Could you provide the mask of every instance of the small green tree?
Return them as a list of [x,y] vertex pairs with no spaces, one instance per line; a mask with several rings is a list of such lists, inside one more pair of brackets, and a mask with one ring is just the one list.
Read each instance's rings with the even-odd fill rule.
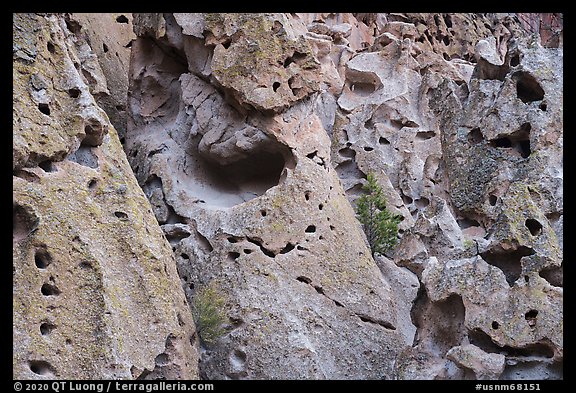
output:
[[356,210],[358,218],[362,225],[373,254],[382,254],[394,248],[398,241],[398,225],[401,220],[401,216],[394,215],[386,209],[386,201],[382,189],[378,184],[374,175],[371,172],[367,177],[367,183],[363,186],[363,190],[367,193],[357,199],[356,206]]
[[228,332],[224,326],[228,321],[226,314],[226,300],[213,282],[212,282],[197,290],[192,301],[192,312],[194,321],[196,325],[196,329],[201,341],[207,344],[213,344],[221,336]]

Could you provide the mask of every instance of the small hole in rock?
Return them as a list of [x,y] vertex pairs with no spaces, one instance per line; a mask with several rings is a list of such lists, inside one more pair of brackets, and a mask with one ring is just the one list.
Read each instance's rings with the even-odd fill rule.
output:
[[518,142],[517,148],[520,152],[520,154],[522,158],[527,158],[530,156],[531,152],[530,145],[530,141],[528,140],[522,140]]
[[267,214],[266,210],[261,210],[260,213],[262,217],[266,217],[267,215]]
[[382,137],[380,137],[379,140],[379,144],[384,145],[389,145],[390,143],[386,138]]
[[539,109],[543,111],[546,111],[547,109],[547,105],[546,103],[542,103],[539,105]]
[[47,44],[47,48],[50,53],[55,53],[55,47],[53,43],[52,42],[48,42]]
[[468,142],[471,144],[477,144],[483,141],[483,135],[480,129],[479,128],[475,128],[470,131],[470,132],[467,137]]
[[525,282],[528,283],[529,283],[530,279],[529,281],[529,276],[525,275],[524,278]]
[[272,87],[274,92],[276,92],[279,87],[280,87],[280,83],[278,82],[274,82]]
[[229,252],[228,255],[228,259],[231,260],[236,260],[239,256],[240,258],[240,253],[236,252]]
[[132,46],[133,40],[130,40],[125,46],[125,48],[131,48]]
[[313,225],[309,225],[305,230],[306,233],[315,233],[316,229],[317,228]]
[[81,269],[85,270],[92,269],[93,267],[91,263],[87,261],[83,261],[78,265]]
[[521,259],[527,256],[534,255],[535,252],[532,248],[521,246],[515,250],[506,250],[499,248],[497,248],[485,251],[480,254],[483,260],[489,264],[499,269],[504,273],[506,280],[511,288],[517,280],[521,277],[522,269]]
[[298,281],[308,284],[309,284],[313,281],[309,278],[304,276],[300,276],[296,278]]
[[65,23],[69,31],[75,34],[79,34],[82,28],[82,27],[77,21],[71,20],[66,20]]
[[490,195],[489,198],[489,203],[491,206],[495,206],[497,202],[498,197],[494,195]]
[[221,43],[224,48],[227,49],[229,48],[231,44],[231,40],[229,39],[227,40],[226,40]]
[[324,208],[323,204],[319,204],[318,207],[319,210],[323,210],[323,206]]
[[79,97],[81,93],[80,89],[76,88],[72,88],[68,90],[68,95],[73,98],[77,98]]
[[41,293],[45,296],[57,296],[61,293],[59,289],[54,285],[46,283],[42,285],[41,289]]
[[40,269],[45,269],[50,265],[52,261],[51,257],[48,252],[44,249],[40,249],[36,251],[35,256],[35,265]]
[[335,226],[331,225],[329,226],[330,230],[333,230],[331,231],[335,230]]
[[95,169],[99,167],[99,159],[94,148],[84,144],[84,141],[88,138],[85,138],[79,148],[74,152],[72,154],[68,155],[67,159],[80,165]]
[[508,148],[512,147],[512,143],[510,139],[506,137],[501,137],[503,138],[498,138],[491,141],[490,140],[490,144],[492,147],[501,148]]
[[121,15],[116,18],[116,22],[121,23],[127,23],[129,22],[128,18],[124,15]]
[[413,203],[413,199],[409,196],[402,194],[401,198],[404,203],[404,204],[409,205]]
[[373,93],[376,89],[376,85],[373,83],[354,82],[350,87],[350,91],[352,91],[356,94],[360,96],[368,96]]
[[65,344],[69,346],[72,345],[72,340],[70,339],[66,339],[65,342]]
[[38,106],[38,110],[39,108],[40,112],[48,116],[50,116],[50,109],[48,104],[44,103],[39,103]]
[[[356,154],[357,153],[353,150],[347,147],[341,149],[337,152],[343,157],[348,158],[354,158]],[[351,143],[350,144],[351,146]]]
[[184,259],[189,259],[189,255],[185,253],[181,253],[180,256]]
[[421,197],[415,201],[415,204],[417,208],[424,208],[429,205],[430,202],[428,198],[424,197]]
[[251,254],[252,252],[252,250],[250,249],[245,249],[242,251],[246,254]]
[[47,361],[35,360],[31,360],[33,361],[29,361],[29,366],[31,371],[36,374],[38,375],[47,376],[53,376],[54,372],[54,370],[50,363],[46,362]]
[[278,21],[274,21],[272,28],[271,26],[271,31],[275,34],[279,33],[283,27],[283,25]]
[[536,310],[530,310],[525,314],[525,318],[528,322],[529,326],[534,327],[536,324],[536,320],[538,313],[538,311]]
[[539,272],[539,276],[545,279],[550,285],[558,287],[563,287],[563,265],[559,266],[549,266],[545,268]]
[[120,211],[116,211],[115,213],[114,211],[114,215],[118,218],[122,220],[126,220],[128,217],[129,216],[125,213]]
[[420,131],[416,133],[416,138],[419,139],[424,140],[428,140],[436,136],[436,133],[433,131]]
[[94,189],[96,187],[97,181],[96,179],[91,179],[88,184],[88,188],[90,189]]
[[542,224],[536,220],[534,219],[527,219],[525,223],[525,225],[529,230],[532,236],[536,236],[540,234],[542,230]]
[[109,49],[108,46],[104,43],[103,44],[103,52],[106,53],[110,50]]
[[40,331],[43,336],[48,335],[57,327],[53,324],[48,322],[45,322],[40,325]]
[[310,193],[308,190],[306,193],[305,191],[304,197],[305,195],[305,199],[307,202],[310,198]]
[[155,361],[156,366],[163,367],[161,366],[165,366],[169,364],[169,358],[167,354],[163,353],[156,356]]
[[27,181],[27,182],[31,182],[36,183],[40,182],[40,177],[34,173],[26,170],[17,170],[13,171],[13,176],[18,177]]
[[362,149],[364,149],[364,151],[369,152],[374,150],[372,147],[366,146]]
[[296,247],[293,244],[289,243],[280,251],[280,254],[285,254],[293,250]]
[[26,237],[37,227],[39,223],[39,219],[33,212],[30,208],[19,205],[13,203],[13,242],[18,242]]
[[466,229],[472,227],[480,227],[481,225],[479,222],[473,219],[467,218],[461,218],[463,219],[458,219],[457,222],[460,228],[462,229]]
[[301,53],[297,51],[293,53],[293,55],[285,59],[283,63],[283,67],[285,68],[289,67],[290,64],[295,63],[299,63],[307,57],[306,53]]
[[520,64],[520,59],[519,54],[516,54],[511,58],[510,62],[510,66],[513,67],[514,67]]
[[233,237],[228,237],[227,240],[230,243],[237,243],[237,239]]
[[517,97],[524,103],[528,103],[536,101],[540,101],[544,99],[544,91],[541,86],[538,82],[533,76],[526,72],[521,71],[517,73],[512,77],[516,80],[517,93]]
[[449,46],[450,44],[450,40],[448,36],[444,36],[442,40],[445,46]]
[[50,160],[46,160],[38,164],[41,169],[45,172],[56,172],[57,170],[56,168]]
[[499,324],[497,321],[493,321],[492,324],[492,328],[494,329],[498,329],[500,325]]

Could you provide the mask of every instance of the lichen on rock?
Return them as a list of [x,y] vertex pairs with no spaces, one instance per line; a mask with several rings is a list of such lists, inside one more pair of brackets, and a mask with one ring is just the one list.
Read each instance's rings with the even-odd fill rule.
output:
[[[34,36],[38,44],[35,58],[14,57],[14,121],[13,206],[14,233],[13,240],[13,336],[14,340],[13,375],[15,379],[126,379],[143,377],[163,366],[157,375],[167,378],[194,378],[198,376],[196,343],[190,341],[196,332],[178,278],[171,250],[155,220],[144,194],[134,178],[116,133],[104,111],[97,105],[81,72],[74,66],[78,58],[77,46],[82,38],[69,29],[63,16],[15,15],[14,29],[29,37]],[[157,360],[162,356],[166,358],[160,366]],[[90,50],[84,40],[84,50]]]
[[[28,379],[112,378],[135,379],[563,379],[563,43],[561,14],[472,13],[138,13],[130,14],[13,14],[13,183],[14,377]],[[373,174],[392,214],[400,216],[397,247],[373,255],[354,211],[369,174]],[[202,303],[209,312],[198,318]],[[215,290],[207,301],[206,288]]]

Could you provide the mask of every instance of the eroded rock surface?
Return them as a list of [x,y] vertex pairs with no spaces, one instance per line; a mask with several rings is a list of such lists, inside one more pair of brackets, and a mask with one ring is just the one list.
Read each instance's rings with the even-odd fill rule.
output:
[[178,277],[175,263],[169,246],[155,220],[150,206],[132,173],[115,130],[92,94],[104,86],[101,70],[88,44],[64,17],[55,15],[14,14],[13,111],[14,158],[13,165],[13,378],[18,379],[130,379],[156,377],[189,379],[198,377],[195,329]]
[[[132,14],[128,13],[72,13],[65,16],[68,28],[72,30],[75,35],[82,36],[84,40],[90,47],[91,56],[97,60],[106,82],[106,89],[92,89],[91,92],[99,106],[106,112],[122,143],[126,134],[127,116],[126,106],[128,86],[128,72],[132,41],[135,37],[132,24]],[[84,75],[90,80],[90,76],[83,71]]]
[[[127,144],[130,160],[179,259],[179,271],[191,299],[195,288],[216,279],[231,299],[231,332],[203,354],[202,371],[209,378],[494,378],[520,374],[523,362],[540,362],[553,376],[562,360],[562,327],[550,321],[562,319],[561,259],[562,211],[562,140],[561,99],[549,104],[550,97],[561,97],[561,49],[545,49],[529,36],[517,16],[510,14],[261,14],[255,15],[151,14],[134,16],[138,36],[132,57],[130,103],[133,110]],[[392,211],[402,216],[402,242],[393,254],[375,259],[381,271],[375,269],[350,210],[369,172],[376,173]],[[359,359],[356,341],[336,347],[325,343],[334,333],[326,325],[337,328],[345,342],[351,327],[373,351],[399,332],[404,341],[379,354],[379,374],[367,364],[371,357]],[[285,358],[282,371],[274,367],[272,359]],[[371,333],[375,321],[384,328],[378,336]],[[353,315],[373,325],[356,325]],[[355,367],[336,359],[354,358]],[[395,305],[395,313],[387,312],[385,304]],[[295,74],[302,79],[298,86],[293,85]],[[393,374],[387,365],[395,357]]]
[[[189,307],[177,287],[173,261],[190,305],[204,286],[216,288],[225,300],[226,332],[212,345],[201,341],[200,377],[212,379],[563,379],[563,58],[562,14],[430,14],[402,13],[176,14],[80,14],[42,17],[16,14],[14,34],[14,164],[15,336],[19,341],[18,371],[24,378],[72,377],[72,359],[83,368],[94,355],[101,377],[187,378],[195,376],[198,357]],[[353,209],[370,172],[375,174],[392,212],[402,217],[399,246],[384,255],[372,256]],[[99,353],[67,354],[61,371],[46,350],[67,348],[67,322],[79,312],[65,289],[77,285],[76,298],[100,298],[83,312],[96,322],[83,326],[78,338],[84,348],[98,342]],[[155,224],[127,166],[115,132],[101,106],[123,137],[124,107],[129,117],[123,150],[161,228]],[[134,294],[135,284],[123,286],[119,303],[116,276],[135,277],[148,293]],[[146,325],[154,328],[130,338],[108,332],[134,333]],[[138,310],[135,320],[115,317],[124,311]],[[23,296],[25,292],[37,294],[44,304]],[[128,82],[128,102],[121,101]],[[175,255],[160,238],[162,231]],[[48,71],[36,64],[53,63]]]
[[[319,62],[313,55],[320,44],[294,32],[304,25],[283,15],[229,16],[167,14],[135,17],[137,30],[144,32],[133,44],[129,105],[133,110],[127,138],[128,157],[178,258],[180,276],[191,300],[196,289],[214,282],[229,300],[230,331],[213,346],[206,346],[200,367],[205,378],[258,379],[391,378],[397,352],[411,343],[415,332],[408,312],[398,312],[397,304],[410,304],[417,292],[397,290],[402,286],[417,287],[416,278],[408,284],[401,278],[392,285],[375,264],[330,160],[330,139],[315,108],[324,103],[313,82],[319,77]],[[286,86],[294,75],[301,79],[299,94],[292,94]],[[251,74],[225,75],[238,66]],[[268,57],[256,66],[251,65],[258,53]],[[266,85],[261,93],[255,87],[259,82]],[[160,26],[164,29],[152,31],[147,26]],[[276,92],[273,81],[281,82]],[[390,271],[401,270],[392,264]]]

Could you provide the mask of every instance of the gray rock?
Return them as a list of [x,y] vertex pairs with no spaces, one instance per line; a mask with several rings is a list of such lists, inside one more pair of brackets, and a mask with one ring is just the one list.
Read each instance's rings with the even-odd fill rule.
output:
[[[73,228],[91,211],[96,220],[85,218],[88,248],[105,249],[113,258],[99,259],[105,289],[111,271],[131,277],[149,253],[166,261],[167,269],[138,280],[167,279],[168,287],[147,287],[137,310],[138,327],[124,320],[107,325],[130,333],[158,318],[160,328],[146,333],[147,350],[120,353],[135,367],[107,375],[153,378],[182,378],[196,375],[197,353],[185,338],[200,339],[200,376],[209,379],[562,379],[563,354],[563,74],[562,21],[554,14],[309,13],[283,14],[160,14],[115,15],[13,15],[15,72],[13,165],[18,201],[48,190],[43,202],[14,205],[15,245],[46,232],[59,243],[67,230],[52,235],[45,223],[53,186],[67,191],[66,201],[78,201],[77,194],[53,180],[63,175],[77,179],[112,168],[88,187],[88,197],[122,206],[145,195],[151,202],[109,218],[96,212],[84,198],[83,210],[64,208],[48,215]],[[370,172],[377,178],[390,211],[402,217],[397,248],[373,257],[353,209]],[[214,289],[224,318],[223,334],[210,343],[202,325],[195,336],[189,308],[176,287],[181,284],[189,304],[202,303],[206,287]],[[131,235],[136,262],[123,246],[124,232],[102,246],[97,240],[126,227],[139,234],[142,228],[130,221],[141,208],[147,242]],[[128,109],[125,150],[143,195],[123,168],[123,157],[102,106],[122,137],[123,107]],[[32,365],[38,373],[65,375],[40,356]],[[65,324],[46,319],[41,322],[41,337],[57,334]],[[53,70],[25,68],[49,58],[57,59]],[[44,290],[54,292],[66,276],[59,270]],[[21,297],[23,270],[15,269],[15,292]],[[131,25],[137,37],[130,49],[122,46]],[[44,346],[19,339],[19,355],[23,344],[44,355]],[[77,338],[85,348],[93,335],[84,328]],[[168,259],[175,260],[180,282],[175,284]],[[49,254],[67,262],[70,257],[48,247]],[[127,286],[127,301],[140,298]],[[86,350],[81,366],[96,355]],[[73,375],[73,364],[66,358],[66,371]],[[148,220],[152,211],[161,227]],[[116,257],[126,263],[112,269]],[[15,268],[23,257],[15,251]],[[114,316],[117,306],[105,301]],[[128,101],[122,103],[129,80]],[[110,221],[123,226],[107,229]],[[64,290],[57,298],[69,300]]]
[[446,357],[455,362],[458,366],[469,369],[473,371],[477,379],[498,379],[504,370],[505,356],[500,354],[486,353],[476,346],[470,344],[452,348],[447,352]]
[[[81,48],[86,59],[92,57],[87,43],[77,31],[69,31],[62,16],[19,15],[16,20],[20,29],[29,29],[24,35],[34,35],[37,42],[44,42],[31,61],[14,60],[14,106],[13,221],[13,379],[144,379],[148,378],[187,379],[198,378],[196,332],[178,276],[174,257],[152,213],[149,203],[133,175],[114,128],[98,105],[73,62],[80,56],[76,48]],[[46,101],[39,101],[37,96],[28,93],[31,88],[45,92]]]
[[[281,114],[238,113],[238,95],[244,94],[243,86],[227,85],[232,91],[225,97],[211,84],[177,67],[174,58],[156,48],[149,37],[139,37],[133,45],[134,67],[129,102],[134,109],[127,138],[128,156],[144,189],[151,189],[153,183],[162,188],[162,194],[149,194],[151,199],[163,197],[170,213],[164,229],[177,257],[179,269],[189,300],[193,302],[198,289],[208,285],[215,285],[227,300],[228,332],[213,345],[205,344],[201,365],[202,376],[215,379],[307,378],[318,379],[391,378],[395,356],[412,341],[415,329],[410,318],[410,305],[417,293],[417,280],[411,274],[389,262],[383,262],[384,277],[372,257],[336,174],[330,163],[328,128],[334,120],[335,100],[326,96],[317,101],[311,99],[294,102]],[[285,19],[256,16],[251,19],[236,19],[223,15],[225,22],[220,32],[214,24],[206,39],[207,44],[230,36],[251,38],[256,33],[245,26]],[[215,47],[211,68],[214,76],[217,52],[227,50],[235,61],[244,61],[238,51],[249,49],[245,41],[233,39],[228,50],[220,44]],[[190,227],[191,236],[176,228]],[[158,209],[158,220],[164,222],[164,213]],[[289,23],[283,23],[286,33],[290,37]],[[205,16],[208,24],[214,16]],[[170,45],[162,39],[159,45]]]

